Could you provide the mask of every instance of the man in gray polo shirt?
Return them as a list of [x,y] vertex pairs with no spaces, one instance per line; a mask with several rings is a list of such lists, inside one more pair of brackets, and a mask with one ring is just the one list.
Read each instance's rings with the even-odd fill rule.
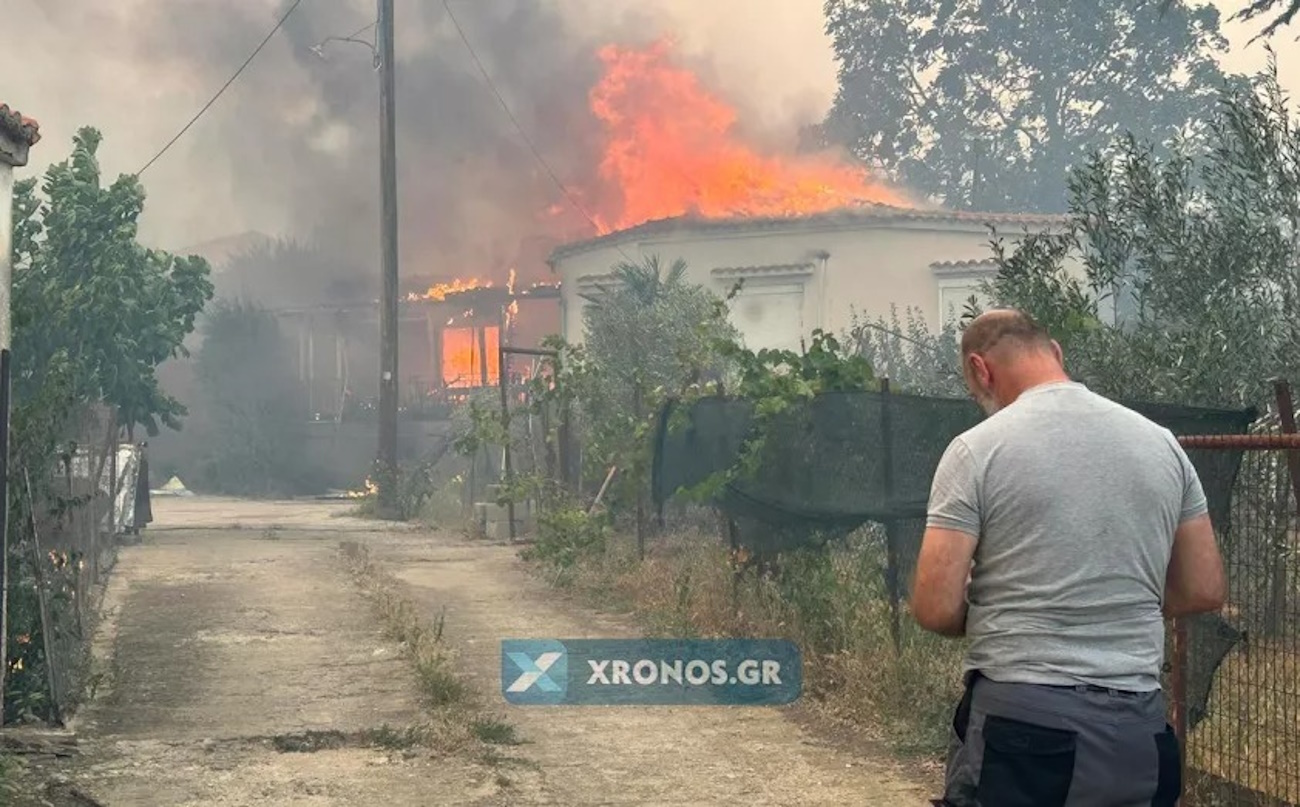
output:
[[1165,721],[1165,703],[1160,687],[1165,617],[1218,610],[1225,600],[1226,583],[1200,480],[1171,432],[1069,380],[1059,347],[1039,325],[1022,312],[998,309],[971,321],[962,337],[963,370],[970,393],[990,417],[953,440],[936,470],[910,604],[920,626],[943,635],[970,639],[965,665],[967,689],[954,717],[943,804],[965,807],[1118,807],[1174,804],[1181,792],[1179,745]]

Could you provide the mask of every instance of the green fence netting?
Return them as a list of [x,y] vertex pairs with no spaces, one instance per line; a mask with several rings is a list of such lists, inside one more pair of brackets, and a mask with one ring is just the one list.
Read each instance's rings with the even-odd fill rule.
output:
[[[819,541],[819,536],[845,533],[871,521],[883,523],[923,521],[933,473],[949,441],[981,420],[984,414],[971,401],[875,392],[827,393],[790,409],[768,424],[755,471],[724,486],[716,502],[727,515],[750,523],[749,536],[742,530],[741,541],[759,548],[789,548]],[[685,406],[671,402],[663,411],[657,436],[652,482],[655,502],[660,505],[683,489],[689,489],[734,466],[754,429],[752,407],[747,400],[713,397]],[[1178,434],[1244,434],[1257,415],[1256,410],[1223,410],[1126,401],[1126,405]],[[1215,521],[1226,530],[1231,489],[1241,458],[1241,451],[1188,451],[1203,481]]]

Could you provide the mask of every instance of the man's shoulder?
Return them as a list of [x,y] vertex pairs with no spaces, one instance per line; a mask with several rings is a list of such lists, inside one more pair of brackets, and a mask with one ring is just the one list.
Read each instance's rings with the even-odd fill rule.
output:
[[1118,439],[1146,438],[1171,443],[1177,442],[1168,429],[1136,411],[1081,384],[1070,384],[1067,388],[1019,400],[962,432],[954,441],[960,440],[965,448],[979,457],[999,446],[1021,440],[1038,441],[1043,438],[1043,427],[1047,424],[1064,424],[1079,418],[1085,418],[1100,426],[1104,421],[1105,427],[1096,430],[1098,440],[1116,439],[1116,426],[1123,436]]

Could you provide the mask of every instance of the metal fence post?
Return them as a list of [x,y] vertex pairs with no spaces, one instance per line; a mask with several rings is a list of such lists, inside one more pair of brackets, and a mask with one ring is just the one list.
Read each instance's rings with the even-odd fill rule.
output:
[[885,523],[886,535],[886,583],[890,604],[890,631],[896,655],[901,655],[901,609],[900,560],[898,548],[898,522],[894,512],[893,441],[891,409],[892,405],[891,385],[888,378],[882,378],[879,385],[882,397],[881,426],[881,450],[885,493],[889,514]]
[[504,431],[503,445],[503,481],[507,488],[507,503],[508,534],[511,544],[516,540],[515,510],[512,490],[508,490],[513,481],[509,408],[508,373],[507,363],[508,349],[505,345],[500,345],[498,352],[498,370],[501,406],[501,418]]
[[116,537],[117,505],[119,478],[119,453],[118,432],[116,426],[116,413],[111,414],[113,421],[110,433],[114,436],[110,441],[109,459],[110,469],[110,496],[108,518],[109,525],[106,538],[111,543]]
[[[1267,628],[1268,635],[1276,635],[1280,632],[1286,611],[1285,602],[1288,588],[1287,559],[1288,555],[1285,545],[1268,547],[1271,553],[1271,571],[1270,604]],[[1273,382],[1282,434],[1295,434],[1297,429],[1291,388],[1288,380],[1278,379]],[[1300,506],[1300,451],[1288,449],[1285,453],[1287,475],[1290,483],[1290,491],[1295,497],[1295,503]],[[1279,497],[1285,499],[1287,490],[1279,488]]]

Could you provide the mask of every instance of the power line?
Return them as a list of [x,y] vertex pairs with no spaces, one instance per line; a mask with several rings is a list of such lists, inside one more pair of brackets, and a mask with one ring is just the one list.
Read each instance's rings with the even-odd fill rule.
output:
[[374,20],[351,34],[346,38],[353,39],[358,37],[363,33],[377,26],[379,20]]
[[170,149],[215,103],[221,96],[238,78],[293,13],[303,0],[295,0],[292,4],[262,41],[243,63],[216,93],[182,129],[156,154],[135,174],[136,178],[140,176]]
[[[573,207],[581,213],[599,234],[603,229],[594,218],[576,199],[549,164],[528,136],[489,74],[456,17],[447,0],[443,0],[443,5],[452,23],[486,83],[520,136],[531,151],[536,159]],[[632,260],[625,252],[624,257]]]

